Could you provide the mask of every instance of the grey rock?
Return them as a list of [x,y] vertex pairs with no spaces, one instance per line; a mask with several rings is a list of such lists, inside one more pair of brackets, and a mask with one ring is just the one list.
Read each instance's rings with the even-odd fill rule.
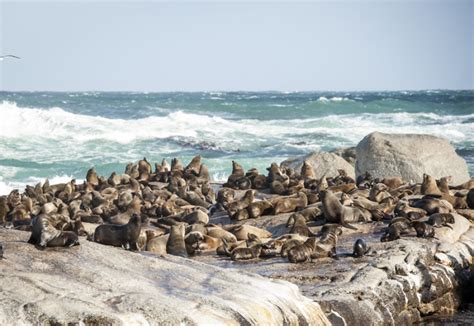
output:
[[428,174],[436,178],[440,178],[446,176],[453,176],[453,184],[459,184],[469,180],[468,168],[464,159],[457,155],[454,149],[447,140],[430,135],[414,134],[386,134],[378,132],[373,132],[362,139],[356,147],[356,175],[361,175],[368,171],[372,176],[381,178],[391,176],[399,176],[408,181],[421,182],[424,173]]
[[353,166],[355,166],[356,158],[356,148],[354,147],[349,147],[345,148],[337,148],[329,152],[332,153],[333,153],[341,157]]
[[28,232],[0,229],[0,237],[16,255],[9,256],[8,263],[0,263],[2,276],[0,280],[0,325],[76,324],[139,325],[180,324],[287,324],[330,325],[319,304],[301,295],[297,286],[285,281],[267,279],[254,274],[231,271],[175,256],[159,256],[147,253],[135,253],[83,240],[80,246],[72,248],[56,248],[40,251],[26,242],[29,236]]
[[339,175],[337,169],[344,169],[350,177],[355,178],[355,172],[354,167],[340,156],[334,153],[320,152],[314,152],[304,156],[288,159],[282,162],[280,166],[290,167],[294,169],[298,172],[300,172],[304,161],[306,160],[312,167],[316,177],[318,179],[324,176],[329,177],[334,177]]

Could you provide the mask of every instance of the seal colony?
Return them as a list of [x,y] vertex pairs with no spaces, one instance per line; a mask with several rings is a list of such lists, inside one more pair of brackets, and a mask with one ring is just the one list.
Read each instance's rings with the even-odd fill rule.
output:
[[[247,171],[237,162],[232,161],[232,173],[221,187],[211,184],[208,168],[197,155],[186,166],[175,157],[170,164],[165,160],[152,166],[145,158],[136,163],[128,163],[123,174],[112,173],[108,178],[98,175],[93,167],[88,171],[84,183],[78,184],[74,179],[67,183],[52,185],[47,180],[34,186],[27,186],[22,194],[16,189],[6,196],[0,196],[0,224],[6,227],[31,232],[29,243],[42,250],[48,247],[74,247],[85,239],[134,251],[147,251],[159,254],[170,254],[185,257],[211,252],[235,261],[263,259],[280,256],[294,263],[302,263],[325,257],[339,258],[337,253],[338,239],[345,229],[357,230],[358,223],[386,222],[386,228],[380,239],[384,242],[412,236],[436,240],[436,229],[450,228],[455,221],[452,213],[456,212],[469,218],[470,210],[474,208],[474,184],[472,180],[461,185],[449,186],[450,176],[437,180],[425,174],[421,184],[411,184],[397,177],[374,179],[368,172],[354,180],[343,170],[338,170],[338,175],[315,178],[311,164],[305,161],[300,171],[272,163],[263,175],[254,168]],[[289,213],[284,235],[276,236],[267,230],[250,225],[246,222],[262,217]],[[363,238],[354,243],[353,258],[371,254]],[[210,223],[217,216],[229,216],[231,223],[226,224]],[[310,228],[322,225],[321,231],[316,233]]]

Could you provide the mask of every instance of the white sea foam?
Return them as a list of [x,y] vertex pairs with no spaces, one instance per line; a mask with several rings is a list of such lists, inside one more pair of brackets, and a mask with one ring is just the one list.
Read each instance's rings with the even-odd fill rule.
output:
[[332,97],[328,99],[328,98],[324,96],[320,96],[317,101],[320,102],[324,103],[331,102],[342,102],[349,101],[347,102],[352,102],[354,101],[346,97]]
[[474,114],[466,115],[439,115],[435,113],[409,113],[405,112],[385,113],[367,113],[334,115],[305,119],[293,119],[289,120],[279,119],[263,121],[255,119],[229,120],[221,117],[177,111],[170,112],[165,116],[156,116],[131,120],[115,119],[70,113],[58,107],[49,109],[21,108],[11,102],[3,102],[0,106],[0,138],[20,138],[31,142],[47,139],[59,141],[68,141],[77,145],[91,141],[103,140],[121,144],[130,144],[139,140],[162,139],[177,137],[202,140],[213,143],[217,141],[219,145],[247,143],[249,139],[256,141],[271,138],[280,138],[285,139],[290,135],[298,135],[319,132],[323,132],[333,136],[338,134],[356,142],[363,136],[372,131],[407,133],[427,133],[437,135],[455,141],[474,135],[474,123],[467,121],[474,119]]

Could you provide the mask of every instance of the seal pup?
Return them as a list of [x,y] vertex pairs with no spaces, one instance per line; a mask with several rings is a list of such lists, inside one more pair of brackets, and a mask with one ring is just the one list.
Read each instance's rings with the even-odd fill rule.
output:
[[141,216],[133,213],[128,223],[124,225],[104,224],[98,226],[95,230],[93,238],[93,241],[96,242],[107,245],[115,246],[137,251],[139,250],[137,242],[140,235],[141,227]]
[[307,262],[311,261],[311,257],[314,251],[316,244],[316,239],[315,237],[311,237],[306,240],[303,244],[295,246],[288,251],[288,258],[291,263],[300,263]]
[[359,258],[365,255],[369,252],[370,248],[367,244],[363,239],[357,239],[353,247],[353,257],[358,258]]
[[186,248],[185,239],[185,228],[186,228],[184,223],[180,223],[171,227],[168,240],[166,246],[166,250],[168,254],[184,257],[187,257],[188,255]]
[[406,233],[412,228],[411,223],[411,222],[408,218],[402,217],[398,217],[393,219],[392,220],[387,228],[381,238],[381,242],[384,242],[393,241],[401,238],[401,234]]
[[286,257],[288,256],[288,252],[294,247],[300,245],[301,245],[306,241],[299,239],[289,239],[284,242],[281,248],[280,255],[285,258]]
[[291,223],[292,225],[291,229],[289,233],[294,233],[309,237],[314,235],[306,224],[306,220],[304,216],[299,213],[295,213],[290,216],[290,217],[287,222],[288,227]]
[[332,257],[336,258],[336,249],[338,238],[342,233],[342,227],[338,224],[325,224],[321,230],[321,237],[319,241],[315,246],[311,258],[315,258]]
[[257,201],[252,203],[247,207],[248,215],[249,218],[257,218],[261,216],[270,214],[273,210],[273,206],[269,201],[265,200],[260,200],[262,201]]
[[276,239],[272,239],[272,240],[262,244],[262,250],[260,254],[260,257],[268,258],[278,256],[276,255],[281,254],[281,250],[284,243],[284,241]]
[[437,228],[445,226],[451,228],[452,230],[452,226],[448,224],[454,224],[455,220],[453,215],[448,213],[437,213],[430,215],[430,216],[427,222],[430,225]]
[[5,258],[4,255],[4,247],[2,243],[0,243],[0,260]]
[[433,226],[429,224],[419,221],[413,221],[412,220],[411,225],[415,230],[417,234],[417,237],[424,238],[435,238],[435,230]]
[[193,232],[188,233],[185,238],[185,245],[188,256],[192,256],[200,252],[200,244],[204,239],[204,237],[202,233],[197,231],[193,231]]
[[227,243],[225,239],[223,239],[224,246],[224,250],[225,250],[227,255],[230,256],[231,260],[235,261],[244,260],[248,260],[255,259],[259,258],[262,248],[262,244],[258,244],[251,247],[240,247],[236,248],[231,251],[229,251]]

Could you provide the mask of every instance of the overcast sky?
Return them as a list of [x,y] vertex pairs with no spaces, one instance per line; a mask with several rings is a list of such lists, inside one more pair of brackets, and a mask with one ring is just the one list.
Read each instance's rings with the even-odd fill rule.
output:
[[474,1],[396,1],[352,1],[299,3],[263,2],[259,3],[135,2],[18,2],[0,1],[1,38],[0,53],[21,55],[22,61],[6,60],[0,62],[0,88],[4,90],[35,90],[186,91],[209,90],[390,90],[423,89],[474,89]]

